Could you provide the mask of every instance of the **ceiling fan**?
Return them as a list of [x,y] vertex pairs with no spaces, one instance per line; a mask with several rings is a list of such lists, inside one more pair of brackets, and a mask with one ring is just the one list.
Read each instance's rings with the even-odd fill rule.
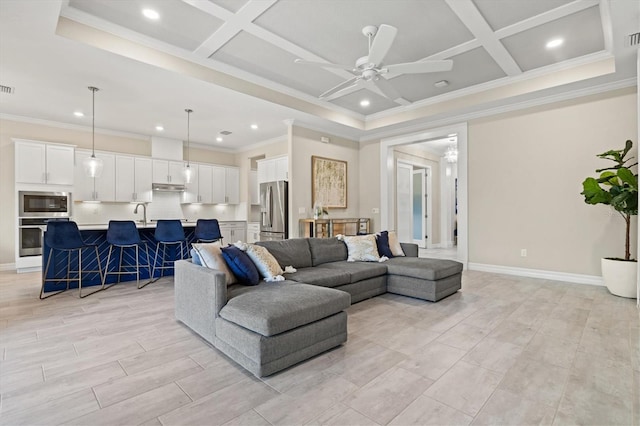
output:
[[319,95],[320,100],[331,97],[340,97],[339,93],[360,84],[370,82],[376,86],[384,96],[394,101],[402,97],[384,76],[386,74],[408,74],[438,72],[448,71],[452,69],[453,61],[449,60],[420,61],[388,65],[384,65],[383,61],[392,45],[397,33],[397,29],[390,25],[382,24],[379,28],[375,26],[365,26],[361,32],[369,39],[369,48],[368,55],[360,58],[355,62],[355,67],[345,65],[295,59],[296,63],[327,68],[335,68],[347,70],[355,76]]

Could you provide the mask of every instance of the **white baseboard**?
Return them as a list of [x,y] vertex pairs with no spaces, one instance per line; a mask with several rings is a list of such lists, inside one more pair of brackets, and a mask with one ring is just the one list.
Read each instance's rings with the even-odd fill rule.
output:
[[518,276],[551,280],[589,285],[604,286],[603,280],[601,276],[585,275],[542,270],[512,267],[474,263],[469,262],[468,269],[477,271],[488,272]]
[[15,264],[16,263],[6,263],[4,264],[0,264],[0,271],[11,271],[16,269]]

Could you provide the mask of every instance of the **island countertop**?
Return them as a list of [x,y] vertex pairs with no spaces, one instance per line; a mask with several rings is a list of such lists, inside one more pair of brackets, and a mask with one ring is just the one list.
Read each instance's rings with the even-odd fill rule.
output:
[[[78,223],[78,227],[80,231],[103,230],[108,230],[108,223]],[[135,221],[136,225],[138,229],[155,229],[157,225],[157,220],[149,220],[145,225],[142,221]],[[182,223],[183,227],[195,227],[197,219],[179,219]],[[246,223],[246,221],[241,221],[220,221],[219,224],[225,224]]]

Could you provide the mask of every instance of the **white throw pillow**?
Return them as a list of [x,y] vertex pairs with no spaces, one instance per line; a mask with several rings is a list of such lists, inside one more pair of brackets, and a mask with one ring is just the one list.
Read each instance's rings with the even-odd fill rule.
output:
[[380,256],[377,249],[375,235],[371,234],[370,235],[354,236],[343,236],[342,239],[347,246],[348,252],[348,262],[361,261],[380,262]]
[[284,272],[283,271],[275,257],[264,247],[252,244],[247,244],[246,252],[255,265],[259,272],[264,277],[265,281],[279,281],[285,278],[280,278]]
[[392,254],[397,257],[398,256],[405,256],[405,254],[402,248],[398,239],[397,233],[394,231],[388,231],[389,248],[390,248]]
[[212,243],[195,243],[191,245],[199,256],[202,266],[212,269],[218,270],[224,273],[226,277],[226,284],[229,285],[236,283],[237,279],[230,270],[227,265],[227,264],[222,255],[220,242],[216,242]]

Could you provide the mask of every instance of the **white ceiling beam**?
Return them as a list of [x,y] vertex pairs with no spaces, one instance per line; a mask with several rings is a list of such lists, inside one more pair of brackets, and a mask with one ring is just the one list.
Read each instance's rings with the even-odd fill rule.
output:
[[512,76],[522,74],[521,70],[515,61],[498,39],[493,31],[471,0],[445,0],[449,6],[487,51],[508,76]]
[[495,32],[495,34],[498,39],[502,39],[547,23],[573,14],[597,5],[599,4],[599,0],[578,0],[561,6],[551,10],[532,17],[500,29]]
[[198,47],[194,52],[197,56],[208,58],[249,25],[253,25],[253,21],[256,19],[278,1],[276,0],[264,0],[258,1],[252,0],[248,2],[236,13],[231,13],[216,5],[207,1],[206,2],[190,0],[182,0],[205,12],[217,17],[225,21],[223,25]]

